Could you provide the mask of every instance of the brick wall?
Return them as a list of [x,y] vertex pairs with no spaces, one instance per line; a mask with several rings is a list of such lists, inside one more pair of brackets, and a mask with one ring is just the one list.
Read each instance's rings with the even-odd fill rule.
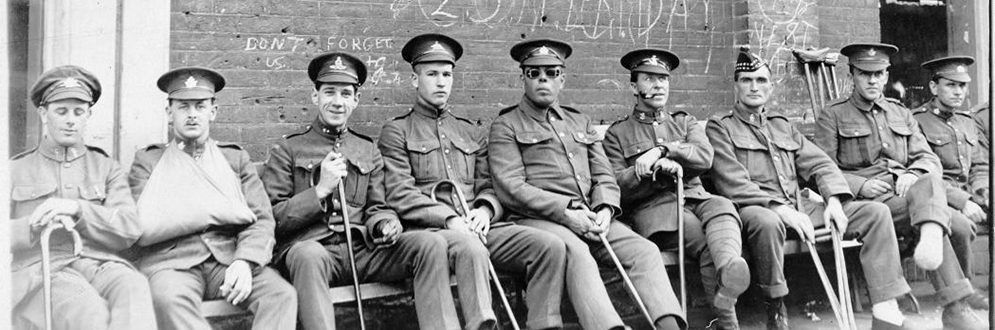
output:
[[[727,110],[732,103],[731,67],[738,45],[751,45],[773,64],[778,89],[772,103],[797,118],[807,103],[804,84],[789,49],[793,47],[835,45],[822,41],[821,30],[835,30],[820,23],[824,12],[877,4],[863,0],[812,1],[796,0],[475,0],[328,0],[174,0],[172,5],[171,66],[198,65],[217,69],[229,79],[228,87],[219,94],[220,112],[212,133],[215,138],[242,143],[257,161],[263,159],[267,145],[313,120],[315,113],[309,97],[311,86],[304,71],[310,58],[328,51],[348,51],[367,61],[370,73],[359,107],[350,120],[350,125],[374,137],[387,119],[404,113],[415,97],[409,79],[411,69],[398,52],[411,36],[429,32],[442,32],[459,40],[467,51],[459,63],[451,101],[463,115],[489,123],[500,108],[517,103],[522,94],[517,65],[508,55],[508,49],[520,40],[549,37],[571,42],[575,54],[567,61],[568,75],[561,101],[601,120],[612,121],[629,112],[633,101],[628,88],[628,74],[618,63],[619,57],[629,50],[646,47],[668,48],[683,59],[672,80],[670,106],[684,109],[701,119]],[[876,24],[877,17],[866,16],[868,24]],[[849,37],[854,31],[832,32]],[[832,5],[823,10],[822,2]]]

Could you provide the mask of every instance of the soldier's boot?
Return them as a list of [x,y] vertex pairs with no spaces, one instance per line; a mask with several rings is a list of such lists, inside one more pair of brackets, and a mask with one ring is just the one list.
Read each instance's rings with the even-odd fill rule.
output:
[[942,321],[944,329],[963,330],[972,330],[989,329],[988,322],[976,314],[964,300],[959,300],[945,306],[942,316]]
[[978,310],[988,310],[990,305],[989,298],[984,295],[983,293],[976,289],[972,295],[965,298],[965,302],[973,309]]
[[706,328],[709,330],[740,330],[738,319],[734,304],[732,308],[725,309],[717,307],[712,308],[717,318],[712,320]]
[[789,330],[787,310],[782,297],[777,298],[768,298],[765,302],[767,314],[767,330]]

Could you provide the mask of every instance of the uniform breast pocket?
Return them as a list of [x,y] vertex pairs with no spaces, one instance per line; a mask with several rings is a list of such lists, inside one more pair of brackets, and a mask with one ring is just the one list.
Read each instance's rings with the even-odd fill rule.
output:
[[11,214],[15,216],[24,216],[28,215],[43,202],[47,199],[53,197],[57,187],[56,183],[43,183],[31,185],[14,185],[11,194],[11,201],[12,207]]
[[106,197],[106,187],[99,185],[88,185],[79,187],[79,194],[82,199],[87,201],[93,204],[99,205],[103,205],[105,201]]
[[782,160],[782,167],[787,173],[783,173],[791,178],[796,177],[795,167],[793,161],[783,161],[784,160],[791,160],[795,159],[795,155],[800,148],[800,144],[791,138],[784,136],[786,137],[775,137],[773,144],[775,145],[776,151],[780,154],[778,159],[771,158],[772,161]]
[[412,172],[416,182],[432,182],[443,179],[444,167],[438,152],[440,145],[439,140],[408,140],[406,146]]
[[370,179],[370,175],[374,168],[373,163],[362,161],[354,161],[350,159],[348,162],[348,175],[346,179],[346,198],[351,207],[362,208],[366,202],[369,183]]
[[318,183],[319,178],[314,176],[318,174],[321,164],[321,159],[298,159],[294,161],[293,169],[294,191],[300,191],[311,187]]
[[[563,153],[562,149],[558,141],[554,139],[552,133],[537,131],[535,132],[522,132],[516,133],[516,140],[522,157],[522,161],[525,166],[526,175],[530,178],[547,178],[558,177],[566,174],[566,164],[561,164],[560,158],[555,156]],[[500,173],[494,173],[494,175],[500,175]]]
[[900,163],[905,164],[908,160],[908,142],[913,132],[906,122],[889,122],[889,126],[894,138],[892,142],[886,147],[883,145],[884,150],[890,150],[893,158]]
[[758,141],[755,136],[741,135],[732,135],[731,138],[735,149],[735,153],[738,160],[746,169],[751,179],[755,181],[762,181],[772,179],[774,171],[771,167],[772,165],[769,161],[769,152],[766,146]]
[[451,158],[455,167],[453,169],[460,179],[467,183],[472,183],[475,171],[475,161],[477,154],[481,151],[481,146],[475,142],[462,139],[460,140],[453,140],[452,143],[459,152],[453,153]]
[[926,137],[929,145],[935,154],[940,158],[943,168],[948,169],[960,168],[961,167],[958,161],[957,145],[954,141],[954,136],[946,132],[930,134]]
[[623,156],[627,160],[627,165],[633,165],[638,157],[644,153],[648,150],[652,149],[654,146],[653,142],[647,141],[643,141],[641,142],[635,142],[625,146],[622,148]]
[[847,167],[869,166],[871,161],[870,152],[870,141],[872,128],[866,125],[859,123],[844,123],[838,128],[839,141],[838,139],[837,158],[840,164]]

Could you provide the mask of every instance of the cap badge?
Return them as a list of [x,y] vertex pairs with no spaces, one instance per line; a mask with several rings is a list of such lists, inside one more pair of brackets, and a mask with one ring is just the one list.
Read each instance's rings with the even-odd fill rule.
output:
[[193,76],[189,76],[188,79],[185,80],[184,84],[185,88],[193,88],[197,87],[198,81]]
[[347,68],[343,63],[341,57],[337,57],[333,65],[329,66],[330,69],[335,70],[346,70]]
[[442,53],[449,54],[449,53],[442,45],[441,46],[437,40],[433,45],[431,45],[429,49],[426,53]]
[[64,88],[68,88],[81,87],[81,86],[78,80],[72,77],[68,77],[63,80],[60,84],[60,86]]
[[870,56],[875,56],[876,54],[876,52],[874,48],[872,48],[866,53]]
[[955,70],[958,73],[966,73],[967,71],[965,66],[961,65],[960,65],[956,67]]
[[550,54],[550,50],[546,46],[542,46],[538,51],[538,55],[548,55]]

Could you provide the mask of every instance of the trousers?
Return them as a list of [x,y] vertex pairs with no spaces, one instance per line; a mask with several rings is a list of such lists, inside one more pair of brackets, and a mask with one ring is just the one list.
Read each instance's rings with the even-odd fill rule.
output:
[[[602,243],[586,241],[566,227],[550,221],[535,219],[524,219],[515,221],[521,225],[537,228],[548,232],[560,238],[566,245],[566,274],[565,283],[568,296],[578,315],[581,326],[585,329],[609,329],[623,325],[621,318],[614,308],[599,273],[598,264],[615,269],[608,251]],[[617,221],[612,221],[606,238],[631,279],[654,321],[666,316],[674,316],[683,328],[687,328],[687,322],[671,284],[657,246],[648,240],[640,236],[627,226]]]
[[566,248],[562,240],[550,233],[534,228],[511,224],[494,227],[488,232],[486,246],[474,235],[446,230],[437,231],[448,242],[449,265],[456,277],[457,283],[457,291],[466,322],[465,329],[477,330],[484,322],[495,319],[491,301],[489,277],[487,265],[488,257],[498,271],[524,275],[527,281],[525,302],[528,310],[527,327],[533,329],[562,327],[562,318],[560,312],[564,282],[564,272],[566,261]]
[[[360,282],[391,282],[413,277],[415,306],[419,327],[423,329],[458,330],[460,327],[449,283],[449,270],[446,251],[447,247],[445,238],[430,231],[411,231],[402,233],[395,244],[389,247],[371,249],[360,240],[354,244],[357,272]],[[317,241],[301,241],[290,247],[284,260],[284,266],[294,288],[301,307],[298,316],[305,330],[335,330],[335,315],[329,287],[352,284],[351,269],[348,257],[348,245],[344,243],[324,245]]]
[[[843,235],[843,239],[855,239],[863,243],[859,257],[868,286],[872,303],[886,301],[910,292],[910,288],[903,276],[894,228],[887,206],[874,202],[851,201],[842,204],[843,210],[849,221],[846,230]],[[787,230],[780,218],[773,210],[759,206],[750,206],[739,209],[744,226],[744,237],[750,262],[754,265],[751,269],[758,285],[767,296],[773,298],[783,297],[788,294],[788,287],[783,273],[784,261],[783,245],[787,235]],[[827,223],[823,217],[824,205],[820,203],[808,203],[802,208],[817,228]]]
[[[156,329],[156,319],[148,282],[143,274],[133,268],[120,262],[82,258],[73,262],[61,270],[53,271],[52,282],[53,328],[59,330],[91,330],[110,329],[117,330],[140,329]],[[21,328],[31,325],[41,330],[45,327],[44,310],[44,292],[40,286],[37,291],[28,295],[14,310],[14,329]]]
[[[158,271],[150,275],[149,281],[160,330],[208,330],[212,329],[206,319],[201,315],[200,306],[204,299],[224,299],[219,290],[225,279],[227,266],[211,258],[206,261],[190,269],[168,269]],[[252,290],[247,299],[241,302],[239,306],[247,309],[254,314],[252,329],[257,330],[270,329],[293,330],[296,326],[297,301],[293,288],[271,267],[263,267],[252,277]]]

